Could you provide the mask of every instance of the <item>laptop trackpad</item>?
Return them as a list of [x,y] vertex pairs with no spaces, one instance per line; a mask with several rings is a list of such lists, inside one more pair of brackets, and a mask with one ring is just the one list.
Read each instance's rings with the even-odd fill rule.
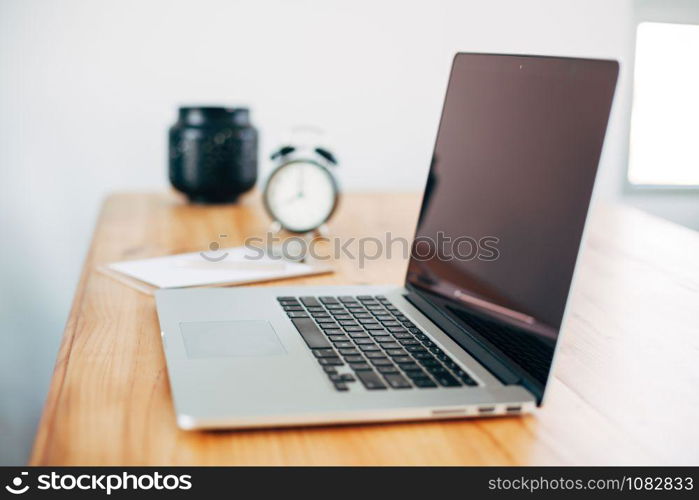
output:
[[188,358],[193,359],[217,357],[247,357],[270,356],[287,353],[269,321],[257,320],[241,321],[195,322],[180,323],[180,328]]

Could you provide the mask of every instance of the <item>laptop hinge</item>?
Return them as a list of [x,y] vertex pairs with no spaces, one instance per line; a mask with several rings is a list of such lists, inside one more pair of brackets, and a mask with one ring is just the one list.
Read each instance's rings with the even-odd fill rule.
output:
[[448,335],[482,365],[504,385],[521,385],[534,395],[539,405],[543,395],[543,390],[539,390],[524,377],[495,356],[474,337],[471,333],[457,323],[433,304],[427,297],[410,287],[409,292],[404,297]]

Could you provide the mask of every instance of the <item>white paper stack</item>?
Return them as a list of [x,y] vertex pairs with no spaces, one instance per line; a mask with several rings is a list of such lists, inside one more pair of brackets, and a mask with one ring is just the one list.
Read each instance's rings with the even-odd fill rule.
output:
[[105,273],[141,291],[151,294],[155,288],[173,288],[236,285],[332,272],[330,265],[326,262],[317,261],[307,262],[295,262],[265,255],[261,256],[259,250],[242,247],[232,247],[215,251],[197,252],[145,259],[111,263],[101,269]]

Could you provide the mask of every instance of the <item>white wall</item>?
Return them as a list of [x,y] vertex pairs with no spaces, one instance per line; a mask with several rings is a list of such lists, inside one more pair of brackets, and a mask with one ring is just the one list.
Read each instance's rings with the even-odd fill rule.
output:
[[[629,60],[632,32],[629,0],[371,1],[232,0],[156,1],[0,0],[0,212],[3,244],[0,250],[2,332],[0,336],[0,448],[7,456],[28,446],[85,250],[102,196],[114,190],[166,188],[165,131],[174,119],[178,103],[248,104],[263,138],[261,150],[264,157],[290,125],[301,123],[319,124],[329,131],[343,163],[340,170],[341,183],[348,189],[422,189],[452,57],[456,51],[487,51],[601,57]],[[622,79],[602,166],[600,193],[609,196],[616,192],[626,153],[627,75],[622,68]]]

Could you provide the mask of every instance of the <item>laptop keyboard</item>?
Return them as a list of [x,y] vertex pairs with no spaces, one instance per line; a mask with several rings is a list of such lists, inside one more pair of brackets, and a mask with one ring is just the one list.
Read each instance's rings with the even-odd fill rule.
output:
[[[338,391],[347,391],[352,383],[359,381],[368,390],[400,389],[473,386],[479,384],[435,344],[384,296],[366,296],[277,297],[279,302],[329,378]],[[338,369],[343,370],[347,365],[351,372],[339,373]]]

